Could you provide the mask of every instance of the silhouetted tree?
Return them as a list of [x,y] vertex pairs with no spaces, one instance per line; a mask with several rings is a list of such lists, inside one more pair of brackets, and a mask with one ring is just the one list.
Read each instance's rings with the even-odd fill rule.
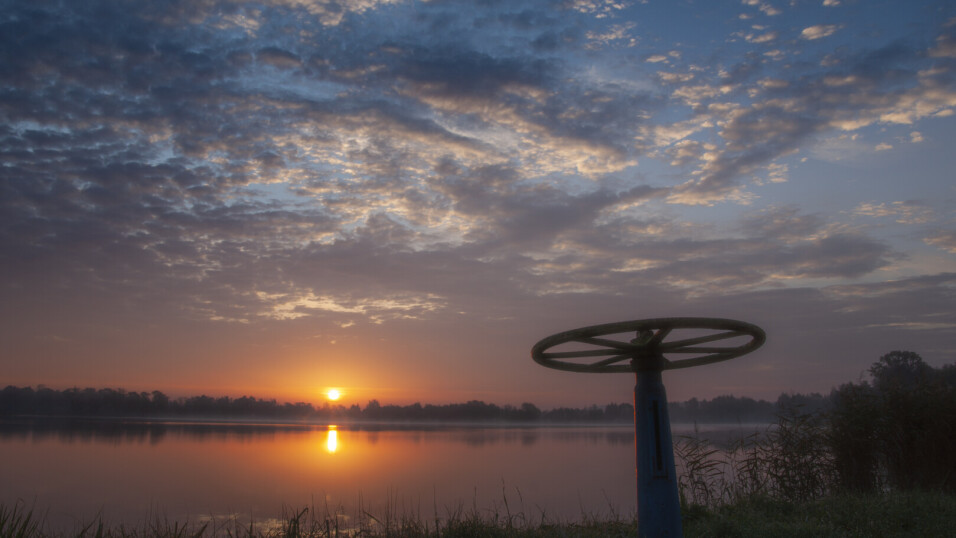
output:
[[834,463],[840,483],[844,488],[859,491],[873,491],[879,486],[881,478],[879,474],[880,453],[878,437],[878,430],[882,412],[877,392],[867,383],[854,384],[848,383],[841,386],[831,394],[833,408],[829,415],[830,434],[828,439],[834,458]]
[[518,419],[525,421],[535,421],[539,420],[542,414],[541,410],[534,405],[535,404],[525,402],[521,404],[519,415]]
[[152,391],[152,405],[153,409],[156,413],[163,414],[168,412],[170,405],[170,401],[168,397],[163,393],[159,391]]
[[830,416],[830,440],[844,488],[871,490],[886,486],[898,489],[935,488],[956,491],[956,451],[951,450],[956,442],[956,387],[949,366],[938,370],[927,365],[917,353],[906,351],[894,351],[881,357],[870,369],[873,383],[845,384],[832,394],[834,406]]
[[869,370],[876,388],[883,393],[904,390],[909,390],[925,384],[932,372],[932,368],[924,362],[921,356],[914,352],[897,350],[881,356],[877,362],[873,364]]

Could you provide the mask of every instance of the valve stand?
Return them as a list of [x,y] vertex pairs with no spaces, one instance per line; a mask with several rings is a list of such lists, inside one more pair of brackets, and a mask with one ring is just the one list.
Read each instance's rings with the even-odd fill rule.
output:
[[[657,318],[590,326],[559,333],[543,339],[532,348],[532,359],[545,367],[576,372],[607,373],[634,373],[636,380],[634,396],[638,531],[641,537],[682,537],[682,526],[671,431],[662,371],[703,365],[735,358],[759,348],[766,340],[765,332],[755,325],[739,321],[716,318]],[[676,355],[684,358],[667,358]]]

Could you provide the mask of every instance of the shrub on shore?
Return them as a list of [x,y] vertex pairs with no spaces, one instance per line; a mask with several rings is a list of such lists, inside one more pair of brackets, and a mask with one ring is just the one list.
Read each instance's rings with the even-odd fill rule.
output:
[[859,491],[939,489],[956,494],[956,451],[951,450],[956,439],[956,364],[936,369],[926,364],[918,354],[907,351],[894,351],[881,357],[870,369],[872,383],[846,384],[834,391],[827,441],[832,451],[839,476],[839,488]]
[[766,433],[751,435],[725,451],[712,448],[708,440],[693,437],[678,438],[675,443],[675,456],[683,465],[679,485],[683,506],[700,505],[711,508],[757,496],[786,502],[813,499],[841,493],[877,493],[891,491],[941,491],[956,494],[956,451],[951,450],[956,438],[956,365],[935,369],[924,363],[918,353],[895,351],[882,356],[871,368],[872,382],[848,383],[833,391],[829,408],[807,411],[799,407],[784,409]]

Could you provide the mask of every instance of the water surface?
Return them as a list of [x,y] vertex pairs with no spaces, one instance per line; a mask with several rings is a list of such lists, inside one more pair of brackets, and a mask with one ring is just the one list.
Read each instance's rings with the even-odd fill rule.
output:
[[363,510],[377,516],[403,514],[429,520],[460,510],[502,514],[519,512],[530,518],[571,521],[587,516],[633,515],[636,501],[632,426],[471,426],[295,425],[126,421],[6,422],[0,424],[0,502],[9,505],[20,499],[45,515],[48,526],[68,531],[100,514],[110,524],[141,525],[158,516],[177,521],[198,521],[208,517],[263,521],[306,507],[324,513],[358,514]]

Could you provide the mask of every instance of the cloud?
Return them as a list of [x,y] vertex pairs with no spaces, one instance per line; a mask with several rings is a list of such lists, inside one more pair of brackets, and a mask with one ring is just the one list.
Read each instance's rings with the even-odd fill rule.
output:
[[[564,231],[555,243],[562,247],[535,256],[532,274],[542,277],[526,285],[550,293],[567,293],[586,289],[593,293],[612,293],[651,282],[656,287],[691,297],[774,288],[783,285],[799,285],[807,279],[836,279],[865,275],[889,265],[898,256],[888,246],[865,236],[832,229],[820,216],[801,214],[797,208],[787,207],[754,213],[744,218],[735,229],[738,233],[684,225],[675,221],[638,219],[622,213],[609,217],[592,232],[581,226]],[[565,278],[564,287],[551,286]]]
[[[469,243],[488,244],[491,250],[530,244],[547,245],[555,233],[576,222],[588,223],[604,208],[634,199],[635,195],[599,191],[576,198],[521,182],[561,172],[596,177],[634,165],[622,136],[640,116],[641,96],[623,88],[557,84],[563,74],[555,63],[523,56],[496,56],[457,46],[438,54],[414,46],[359,43],[351,50],[325,45],[339,41],[341,30],[305,26],[303,34],[324,35],[311,45],[289,35],[263,46],[257,38],[275,31],[274,18],[242,19],[241,32],[221,41],[193,25],[117,26],[110,37],[89,30],[83,9],[74,20],[64,16],[18,28],[44,44],[31,58],[57,60],[62,73],[75,73],[49,82],[48,71],[25,59],[5,64],[20,77],[22,88],[46,87],[40,92],[2,101],[12,120],[4,144],[8,172],[33,179],[7,184],[8,231],[30,226],[32,235],[5,235],[5,252],[24,252],[19,282],[58,251],[69,271],[100,279],[164,283],[171,302],[180,290],[189,294],[178,306],[203,318],[249,322],[262,312],[262,297],[272,298],[271,316],[292,320],[323,310],[322,304],[351,304],[358,315],[372,316],[377,303],[325,301],[339,285],[350,288],[383,276],[356,263],[359,258],[373,265],[400,252],[411,258]],[[338,257],[348,280],[327,268],[304,275],[300,256]],[[318,14],[321,27],[337,26],[344,20],[330,11],[332,3],[287,4]],[[90,69],[91,50],[107,50],[124,61],[114,70]],[[249,283],[274,271],[298,276],[282,278],[262,296],[249,293]],[[392,274],[383,279],[418,298],[420,285]],[[373,3],[344,5],[351,14],[372,10]],[[206,21],[215,15],[198,7],[190,20]],[[468,181],[487,182],[494,187],[469,191]],[[62,46],[55,36],[71,36],[72,47]],[[478,200],[491,203],[495,211],[489,216]],[[21,149],[42,142],[42,153]],[[153,301],[163,294],[148,292]]]
[[760,44],[774,41],[779,38],[779,33],[774,31],[773,31],[758,35],[748,35],[747,40],[748,42]]
[[801,38],[807,40],[815,40],[831,36],[838,30],[840,29],[839,25],[815,25],[802,29],[800,36]]
[[956,38],[951,34],[943,34],[938,37],[936,41],[936,46],[929,51],[929,56],[936,58],[956,58]]
[[943,304],[954,296],[954,283],[956,283],[956,273],[943,273],[936,275],[929,275],[874,283],[832,286],[825,288],[824,292],[835,300],[846,303],[843,307],[844,311],[850,313],[861,319],[868,317],[884,319],[883,323],[906,322],[911,326],[938,323],[942,321],[947,322],[940,313],[945,311]]
[[[719,89],[712,86],[687,84],[673,92],[673,97],[695,108],[697,116],[720,128],[713,151],[698,152],[699,160],[693,172],[697,178],[678,186],[668,199],[675,203],[707,205],[722,200],[749,200],[739,180],[762,169],[776,159],[794,152],[804,143],[832,130],[856,131],[875,124],[908,124],[944,113],[956,105],[956,92],[949,83],[945,70],[910,77],[910,85],[902,88],[894,84],[904,72],[914,73],[904,60],[917,53],[897,46],[891,46],[842,60],[839,75],[828,70],[810,72],[796,79],[756,79],[756,88],[748,92],[754,101],[744,106],[733,102],[724,103],[724,95],[735,96],[735,88]],[[886,141],[875,144],[876,151],[891,149],[892,143]],[[691,166],[692,161],[685,157],[678,162]],[[656,127],[657,132],[667,132],[666,128]],[[691,144],[682,141],[685,150]]]
[[[363,298],[357,299],[343,298],[326,295],[317,295],[312,292],[303,293],[300,289],[296,294],[273,294],[262,292],[256,292],[256,296],[268,307],[260,315],[277,320],[289,320],[308,316],[311,311],[321,311],[333,313],[358,314],[368,318],[374,323],[380,323],[387,319],[416,319],[423,314],[441,310],[444,306],[441,298],[433,295],[415,296],[392,295],[378,298]],[[348,326],[349,322],[342,322],[340,326]]]
[[268,64],[280,69],[292,69],[301,67],[302,63],[300,59],[294,54],[288,51],[273,47],[266,47],[256,52],[256,61]]
[[616,11],[624,9],[627,4],[618,0],[569,0],[565,3],[569,8],[584,13],[593,14],[597,14],[598,17],[603,18],[611,15]]
[[[401,0],[271,0],[271,4],[275,5],[286,6],[293,9],[304,9],[310,14],[318,17],[322,24],[333,26],[341,24],[346,15],[352,13],[360,14],[369,10],[375,9],[381,6],[400,3]],[[239,4],[252,3],[245,0],[233,0]]]
[[819,236],[824,229],[825,222],[819,215],[802,215],[796,207],[774,207],[743,218],[741,226],[744,231],[779,240],[786,244],[792,244]]
[[[147,125],[148,116],[130,128],[163,131],[171,149],[195,160],[221,155],[218,180],[236,184],[294,179],[315,196],[328,183],[311,179],[334,163],[349,162],[346,172],[354,178],[413,172],[414,181],[425,182],[426,171],[448,157],[465,166],[519,161],[524,177],[577,173],[593,179],[637,166],[640,149],[627,145],[660,105],[653,96],[610,84],[597,84],[575,75],[568,63],[519,54],[501,55],[477,50],[466,43],[438,49],[416,45],[386,33],[349,50],[310,46],[307,41],[294,38],[264,46],[244,42],[251,37],[243,32],[243,38],[196,55],[181,45],[172,45],[170,57],[179,58],[185,70],[162,73],[158,80],[189,82],[189,86],[158,83],[147,101],[154,107],[147,113],[164,118],[164,126]],[[738,105],[740,85],[760,69],[760,61],[741,62],[718,83],[694,82],[701,68],[678,73],[659,73],[662,82],[675,85],[670,97],[708,114],[676,123],[658,122],[651,128],[661,133],[689,124],[707,125],[712,118],[728,125],[708,141],[681,139],[682,147],[665,150],[679,166],[693,166],[692,147],[696,147],[698,180],[679,187],[672,200],[718,200],[725,196],[747,199],[738,182],[805,139],[828,127],[852,129],[875,122],[911,122],[947,111],[954,101],[940,74],[924,76],[924,86],[899,95],[881,95],[875,80],[857,75],[834,87],[822,103],[834,103],[818,112],[801,105],[802,91],[814,91],[812,74],[798,82],[764,76],[748,84],[758,97],[791,89],[791,100],[756,101],[749,111]],[[153,27],[137,36],[141,42],[164,39],[169,43],[189,43],[189,28]],[[211,92],[202,80],[242,82],[233,92],[193,95],[199,87]],[[382,3],[360,2],[343,5],[342,13],[372,14]],[[324,19],[303,34],[329,32],[322,43],[335,43],[339,24],[331,29]],[[741,135],[767,140],[752,151],[739,151]],[[141,78],[156,59],[145,57],[127,71]],[[594,2],[574,4],[574,9],[595,12],[618,7]],[[270,123],[269,137],[251,135],[245,125]],[[298,3],[280,6],[329,11],[332,3]],[[216,108],[244,111],[241,124],[237,117],[214,118]],[[612,23],[604,28],[622,37],[631,23]],[[209,105],[187,109],[180,104],[198,99]],[[221,65],[212,63],[217,54],[235,61]],[[259,18],[256,32],[269,31],[266,19]],[[830,126],[816,121],[830,113],[836,118]],[[295,111],[300,117],[274,115],[279,110]],[[746,122],[757,117],[760,129],[746,128]],[[517,11],[510,20],[522,30]],[[443,31],[460,28],[458,19]],[[544,18],[545,23],[558,28],[558,21]],[[665,58],[681,58],[673,50]],[[700,198],[691,191],[707,191]]]
[[941,231],[923,240],[928,244],[932,245],[951,253],[956,254],[956,232],[948,231]]
[[755,6],[767,16],[773,16],[778,15],[783,12],[781,11],[770,4],[759,0],[742,0],[742,4],[750,6]]
[[607,31],[599,33],[595,32],[589,32],[585,35],[591,42],[588,47],[592,49],[601,46],[619,45],[629,47],[634,47],[637,43],[637,39],[630,35],[630,31],[635,27],[635,23],[629,22],[630,23],[612,25]]
[[889,203],[876,203],[872,202],[862,203],[853,210],[853,215],[875,217],[889,217],[902,224],[924,224],[933,220],[933,211],[924,202],[918,201],[897,201]]

